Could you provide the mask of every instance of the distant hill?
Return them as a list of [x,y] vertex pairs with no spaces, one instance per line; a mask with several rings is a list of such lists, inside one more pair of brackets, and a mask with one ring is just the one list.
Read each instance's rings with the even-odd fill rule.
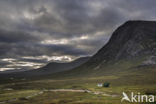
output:
[[[152,67],[152,69],[156,69],[156,22],[154,21],[128,21],[119,27],[115,30],[107,44],[102,48],[92,57],[90,59],[88,62],[73,70],[61,73],[58,73],[56,76],[60,74],[65,76],[73,75],[74,76],[81,76],[86,75],[84,76],[97,75],[116,74],[120,72],[124,72],[133,71],[129,69],[133,69],[140,67],[138,68],[147,69],[144,67]],[[133,72],[135,72],[134,69]]]
[[79,66],[83,64],[88,61],[90,57],[82,57],[80,58],[79,58],[71,62],[63,63],[52,62],[41,68],[40,68],[36,70],[40,71],[38,70],[43,71],[50,73],[60,72],[63,71],[70,70]]
[[29,70],[25,71],[14,72],[6,73],[0,73],[0,76],[1,78],[6,77],[30,77],[34,76],[32,77],[39,76],[46,76],[47,74],[51,74],[53,73],[65,71],[70,70],[79,66],[83,64],[88,61],[90,57],[82,57],[80,58],[79,58],[71,62],[62,63],[52,62],[48,63],[47,65],[42,67],[38,69]]

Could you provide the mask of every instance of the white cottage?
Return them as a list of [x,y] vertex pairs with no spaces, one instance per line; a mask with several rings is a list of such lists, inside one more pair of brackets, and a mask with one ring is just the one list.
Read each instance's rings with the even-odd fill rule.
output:
[[98,87],[102,87],[103,85],[103,83],[98,83],[97,85]]

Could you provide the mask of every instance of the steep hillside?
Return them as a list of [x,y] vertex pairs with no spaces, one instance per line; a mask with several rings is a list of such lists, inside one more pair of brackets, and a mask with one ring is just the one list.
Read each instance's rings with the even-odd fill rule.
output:
[[116,60],[128,58],[129,59],[140,56],[150,55],[155,56],[156,54],[156,22],[150,21],[129,21],[119,27],[112,35],[112,36],[109,41],[103,48],[98,51],[98,53],[91,58],[90,62],[99,61],[97,62],[105,61],[109,61],[113,60],[114,61]]
[[152,71],[156,69],[155,65],[156,63],[156,22],[154,21],[128,21],[115,30],[115,31],[112,35],[108,43],[101,49],[86,63],[82,65],[76,69],[62,73],[58,73],[67,76],[80,75],[78,76],[89,75],[97,75],[112,74],[116,74],[120,72],[127,72],[132,71],[130,72],[135,72],[135,71],[131,69],[135,69],[138,67],[143,69],[147,69],[152,66]]

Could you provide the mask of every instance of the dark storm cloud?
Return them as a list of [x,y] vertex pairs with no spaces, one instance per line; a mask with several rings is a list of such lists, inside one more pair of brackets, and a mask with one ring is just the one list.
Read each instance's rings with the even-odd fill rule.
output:
[[[36,24],[44,28],[52,29],[54,31],[64,33],[70,33],[69,35],[73,33],[73,34],[78,33],[76,34],[80,35],[83,33],[93,32],[111,28],[115,24],[119,23],[121,18],[122,18],[122,14],[115,9],[116,8],[107,7],[103,9],[103,7],[104,5],[97,4],[101,6],[100,7],[96,6],[96,4],[94,8],[94,4],[90,4],[90,1],[88,0],[79,1],[77,0],[67,0],[65,3],[63,0],[59,0],[54,2],[55,4],[54,8],[52,8],[51,12],[50,10],[48,11],[46,7],[41,7],[45,9],[44,10],[43,15],[35,20],[35,24]],[[100,3],[100,1],[97,1],[93,0],[95,3],[98,2]],[[91,10],[94,9],[99,8],[99,10]]]
[[0,42],[12,43],[23,42],[30,42],[39,41],[42,39],[39,39],[39,38],[29,34],[27,32],[19,31],[9,31],[0,29]]
[[33,43],[29,42],[30,43],[24,43],[20,42],[16,44],[14,43],[8,43],[10,44],[6,43],[0,43],[0,48],[1,48],[0,52],[0,56],[5,56],[14,57],[14,58],[18,56],[22,57],[23,56],[36,56],[47,55],[51,56],[56,55],[73,55],[77,56],[82,55],[87,55],[88,53],[84,50],[80,48],[76,47],[73,45],[50,45],[52,44],[46,45]]
[[[107,42],[112,32],[116,28],[121,24],[128,20],[156,20],[156,13],[155,15],[156,8],[156,0],[1,0],[0,3],[0,55],[1,59],[7,60],[7,58],[12,58],[17,61],[12,64],[21,64],[20,62],[42,63],[46,63],[48,57],[59,56],[68,56],[73,58],[81,56],[92,55]],[[5,66],[11,62],[2,61],[4,60],[0,61],[1,66]],[[21,57],[27,57],[26,59]]]

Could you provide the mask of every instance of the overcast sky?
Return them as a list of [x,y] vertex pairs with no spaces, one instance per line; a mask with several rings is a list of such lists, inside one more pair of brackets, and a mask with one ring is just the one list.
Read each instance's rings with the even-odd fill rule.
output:
[[86,56],[95,54],[109,39],[112,33],[117,27],[123,23],[128,20],[156,20],[156,0],[0,0],[0,71],[11,69],[26,69],[37,68],[50,61],[70,61],[78,57]]

